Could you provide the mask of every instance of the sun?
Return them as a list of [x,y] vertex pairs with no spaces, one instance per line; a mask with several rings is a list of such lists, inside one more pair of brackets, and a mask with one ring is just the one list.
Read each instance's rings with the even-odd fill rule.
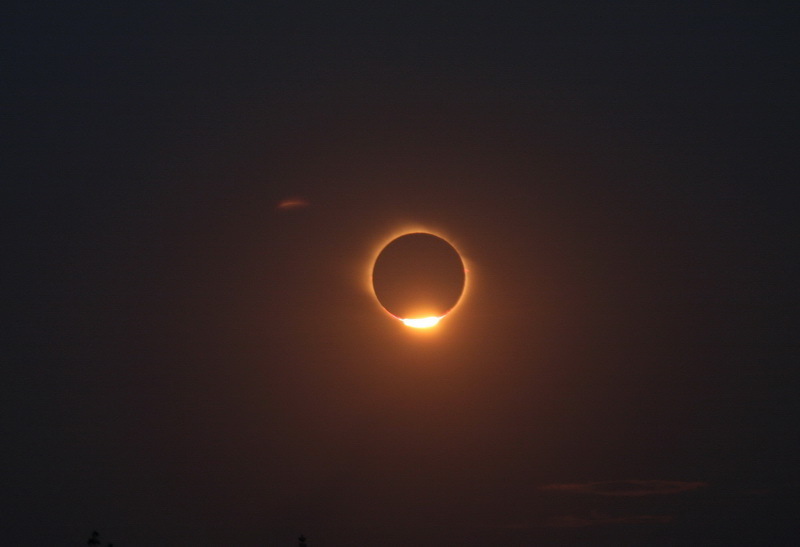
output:
[[370,269],[370,289],[378,304],[392,317],[411,329],[431,329],[453,310],[462,299],[466,286],[466,267],[460,252],[446,239],[427,230],[418,230],[403,233],[384,243],[377,251]]

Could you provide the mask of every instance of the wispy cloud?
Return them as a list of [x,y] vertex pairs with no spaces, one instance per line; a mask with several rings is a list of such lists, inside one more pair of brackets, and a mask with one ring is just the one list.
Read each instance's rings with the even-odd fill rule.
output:
[[297,197],[293,197],[291,198],[285,199],[278,203],[277,208],[281,210],[289,210],[303,208],[309,206],[309,202],[303,198]]
[[570,515],[554,517],[541,525],[545,527],[570,528],[579,528],[591,526],[630,524],[665,524],[671,522],[674,518],[670,515],[633,515],[613,516],[596,513],[593,512],[589,517],[579,517]]
[[606,496],[620,496],[635,497],[655,495],[672,494],[694,490],[708,486],[707,482],[693,481],[639,480],[625,480],[623,481],[604,481],[580,483],[551,484],[540,487],[541,490],[548,491],[573,493],[592,494]]

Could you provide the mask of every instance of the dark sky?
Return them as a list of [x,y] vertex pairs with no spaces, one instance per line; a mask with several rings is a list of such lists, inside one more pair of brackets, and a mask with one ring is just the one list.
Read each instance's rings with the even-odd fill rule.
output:
[[[66,2],[6,8],[0,33],[3,146],[0,179],[4,254],[0,479],[0,543],[83,546],[93,529],[116,546],[291,546],[302,532],[313,546],[789,544],[800,486],[798,470],[796,200],[800,81],[796,18],[779,3],[761,2],[738,8],[706,7],[706,2],[553,3],[396,3],[196,2]],[[462,252],[469,269],[465,300],[432,333],[410,330],[381,311],[366,284],[378,244],[420,225],[448,239]],[[302,198],[306,207],[278,208],[289,198]]]

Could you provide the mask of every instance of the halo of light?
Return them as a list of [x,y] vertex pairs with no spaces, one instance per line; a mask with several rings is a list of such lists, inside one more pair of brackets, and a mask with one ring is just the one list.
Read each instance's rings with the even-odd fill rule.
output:
[[[470,264],[462,252],[460,247],[453,243],[453,239],[447,235],[443,235],[442,231],[418,224],[406,224],[401,228],[393,231],[387,236],[383,238],[373,247],[372,252],[366,266],[364,280],[365,288],[378,308],[391,317],[401,322],[406,326],[414,329],[425,330],[437,326],[443,318],[449,315],[464,303],[471,287]],[[444,240],[454,248],[458,254],[464,267],[464,283],[460,297],[454,306],[444,314],[440,316],[431,316],[408,318],[397,317],[383,307],[375,294],[372,275],[374,265],[379,255],[387,245],[396,239],[414,233],[424,233],[432,235]]]

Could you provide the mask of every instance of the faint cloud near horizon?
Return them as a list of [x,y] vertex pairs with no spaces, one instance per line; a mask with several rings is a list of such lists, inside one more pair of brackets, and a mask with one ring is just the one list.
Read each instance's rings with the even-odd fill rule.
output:
[[554,517],[540,525],[546,527],[569,528],[581,528],[591,526],[627,524],[666,524],[674,520],[674,517],[670,515],[634,515],[612,516],[593,512],[587,517],[579,517],[571,515],[561,516]]
[[553,484],[541,486],[540,490],[545,491],[590,494],[606,496],[618,496],[637,497],[654,495],[673,494],[695,490],[706,487],[708,483],[700,481],[639,480],[638,480],[626,480],[622,481],[603,481],[580,483]]
[[565,515],[552,516],[543,520],[525,522],[521,521],[500,525],[499,528],[510,530],[528,530],[536,528],[581,528],[595,526],[626,525],[630,524],[639,525],[654,525],[671,523],[676,518],[672,515],[638,515],[626,514],[614,516],[592,510],[587,516]]

